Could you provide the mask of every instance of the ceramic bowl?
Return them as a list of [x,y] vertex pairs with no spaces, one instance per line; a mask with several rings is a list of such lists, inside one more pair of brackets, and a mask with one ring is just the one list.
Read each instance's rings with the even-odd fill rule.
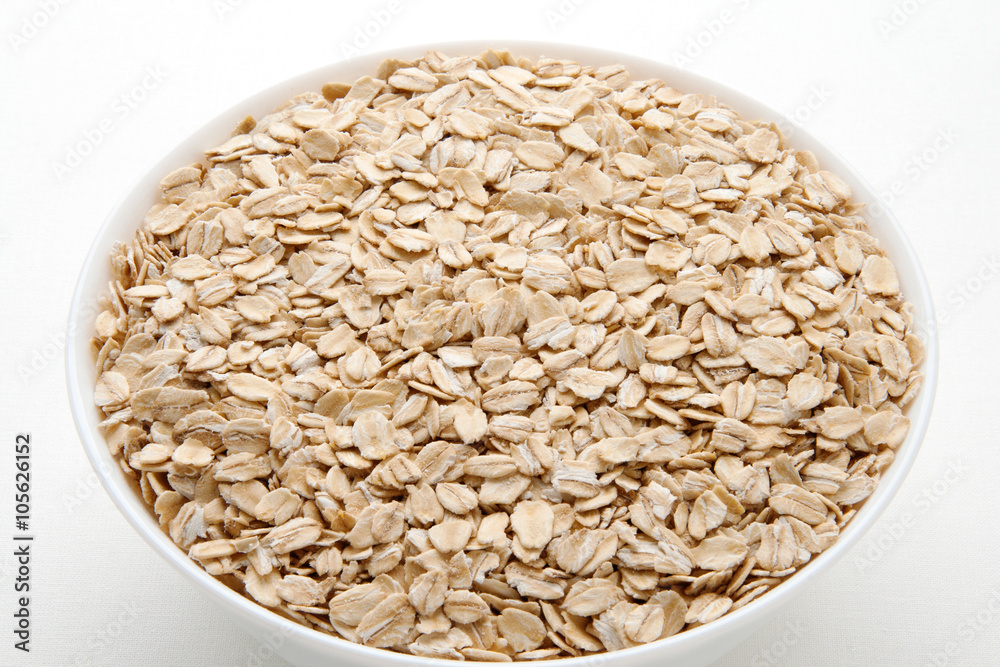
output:
[[[334,81],[349,82],[361,76],[373,74],[382,58],[415,59],[431,48],[453,55],[476,55],[489,48],[507,48],[516,56],[568,58],[589,65],[625,64],[634,79],[659,78],[681,91],[712,94],[748,119],[762,119],[789,126],[779,114],[747,96],[711,80],[657,61],[587,47],[541,43],[480,41],[407,47],[359,57],[321,67],[266,88],[210,121],[158,161],[123,196],[99,230],[82,269],[69,314],[66,370],[72,413],[89,460],[114,503],[151,548],[244,629],[268,644],[277,655],[298,666],[349,665],[380,667],[453,667],[453,661],[416,657],[362,646],[295,624],[240,595],[210,576],[161,531],[153,514],[122,473],[97,430],[99,415],[93,404],[95,370],[89,346],[96,314],[97,295],[106,290],[110,275],[108,256],[114,242],[129,240],[158,195],[160,179],[175,168],[203,159],[203,151],[225,141],[238,121],[249,114],[262,117],[293,96]],[[559,659],[559,667],[605,666],[610,667],[675,664],[696,667],[711,664],[768,623],[790,601],[809,590],[816,579],[847,554],[883,512],[909,472],[927,428],[937,377],[938,348],[930,291],[923,272],[901,225],[880,201],[874,190],[838,154],[799,128],[791,141],[795,147],[813,151],[822,166],[850,184],[857,199],[868,204],[871,233],[880,240],[896,267],[902,291],[914,306],[917,324],[925,339],[927,354],[921,370],[925,373],[924,387],[906,411],[913,425],[878,487],[842,533],[837,543],[774,589],[744,607],[706,625],[643,646],[588,657]]]

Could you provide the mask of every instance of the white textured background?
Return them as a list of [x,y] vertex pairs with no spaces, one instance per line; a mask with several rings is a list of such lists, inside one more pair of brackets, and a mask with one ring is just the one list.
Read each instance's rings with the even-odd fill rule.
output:
[[[997,340],[1000,273],[996,204],[1000,51],[996,35],[1000,14],[996,2],[924,0],[812,3],[786,1],[636,2],[625,0],[546,0],[491,3],[399,0],[401,10],[362,44],[357,33],[390,1],[268,3],[263,0],[175,0],[168,2],[7,0],[0,10],[0,269],[3,343],[0,357],[0,665],[285,665],[267,649],[225,620],[133,534],[91,474],[69,416],[62,365],[64,323],[74,282],[91,239],[116,200],[153,161],[208,120],[245,97],[282,79],[344,57],[353,48],[367,53],[401,45],[474,38],[549,40],[605,47],[678,64],[728,84],[787,114],[837,150],[891,200],[929,275],[942,324],[942,377],[930,430],[915,468],[893,504],[861,545],[769,626],[719,666],[798,665],[989,665],[1000,655],[1000,577],[997,570]],[[28,431],[34,444],[32,639],[30,656],[13,649],[11,554],[13,439]],[[56,169],[81,142],[97,145],[65,170]]]

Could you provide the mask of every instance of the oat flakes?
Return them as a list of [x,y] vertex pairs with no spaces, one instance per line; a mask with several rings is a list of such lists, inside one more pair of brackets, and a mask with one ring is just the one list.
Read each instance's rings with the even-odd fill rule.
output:
[[428,657],[500,661],[585,655],[642,644],[712,621],[762,595],[834,543],[840,530],[874,489],[910,426],[902,409],[918,390],[923,352],[897,277],[845,182],[784,141],[777,126],[745,120],[712,96],[677,91],[661,80],[633,81],[621,66],[592,67],[554,59],[531,61],[493,50],[474,58],[433,53],[413,62],[385,61],[374,75],[300,95],[261,119],[248,118],[200,163],[182,167],[162,179],[162,195],[133,239],[113,250],[113,281],[93,340],[99,375],[95,396],[108,446],[172,539],[213,576],[284,617],[353,642]]

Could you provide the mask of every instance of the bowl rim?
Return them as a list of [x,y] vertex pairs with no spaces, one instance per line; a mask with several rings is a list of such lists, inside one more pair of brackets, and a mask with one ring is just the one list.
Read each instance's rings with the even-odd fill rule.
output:
[[[90,464],[120,513],[154,551],[216,603],[254,625],[272,627],[285,637],[293,637],[332,656],[347,651],[347,656],[386,664],[442,667],[455,661],[411,655],[365,646],[296,623],[234,591],[201,568],[163,533],[148,508],[131,488],[92,422],[96,411],[81,384],[83,364],[93,365],[85,352],[96,312],[87,304],[95,295],[86,292],[88,276],[107,259],[113,240],[125,241],[110,235],[129,200],[140,195],[139,188],[154,183],[178,166],[198,136],[226,121],[231,126],[248,113],[263,115],[272,112],[282,100],[320,85],[313,82],[339,80],[338,71],[362,70],[374,75],[376,65],[385,58],[413,59],[431,50],[458,55],[477,55],[490,48],[536,59],[541,55],[570,59],[592,66],[623,64],[634,79],[659,78],[687,93],[710,93],[745,118],[791,124],[796,132],[792,145],[814,151],[822,165],[851,184],[855,199],[869,204],[869,223],[874,215],[895,238],[891,259],[898,266],[902,260],[912,266],[912,281],[906,295],[919,317],[914,326],[922,335],[926,352],[921,368],[924,383],[906,411],[911,418],[911,429],[876,489],[842,531],[834,545],[811,560],[782,583],[745,606],[707,624],[643,645],[614,651],[554,659],[567,667],[584,667],[597,658],[603,661],[625,661],[672,647],[693,647],[711,637],[744,628],[790,601],[846,554],[879,518],[901,486],[915,460],[927,430],[937,385],[939,356],[937,324],[929,284],[918,257],[903,228],[874,188],[834,150],[786,116],[741,92],[711,78],[648,57],[565,42],[547,42],[498,38],[417,44],[390,48],[332,62],[277,82],[259,90],[210,119],[157,159],[124,191],[100,227],[84,261],[72,299],[68,318],[65,369],[71,412]],[[199,153],[205,146],[193,146]]]

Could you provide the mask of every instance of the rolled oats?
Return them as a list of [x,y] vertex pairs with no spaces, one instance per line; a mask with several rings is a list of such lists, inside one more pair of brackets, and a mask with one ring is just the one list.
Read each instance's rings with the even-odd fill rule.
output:
[[137,236],[114,249],[112,293],[97,321],[95,397],[109,449],[142,491],[165,532],[209,573],[284,616],[354,642],[429,657],[499,661],[577,656],[647,643],[713,620],[767,592],[835,542],[840,530],[874,489],[910,427],[903,408],[919,388],[922,349],[896,275],[842,179],[819,168],[811,153],[789,149],[776,125],[745,120],[711,96],[684,94],[657,80],[632,81],[621,67],[594,68],[552,58],[533,62],[494,50],[472,58],[430,53],[415,62],[386,61],[375,76],[299,95],[262,119],[249,118],[202,162],[169,173]]

